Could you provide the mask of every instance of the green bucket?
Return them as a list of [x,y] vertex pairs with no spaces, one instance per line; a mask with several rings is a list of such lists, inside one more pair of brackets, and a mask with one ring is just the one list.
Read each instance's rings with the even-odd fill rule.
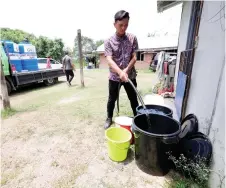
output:
[[108,150],[108,154],[111,160],[119,162],[122,161],[124,161],[127,157],[128,150],[130,146],[130,141],[132,137],[131,132],[126,129],[119,127],[113,127],[111,128],[110,128],[105,131],[105,135],[107,140]]

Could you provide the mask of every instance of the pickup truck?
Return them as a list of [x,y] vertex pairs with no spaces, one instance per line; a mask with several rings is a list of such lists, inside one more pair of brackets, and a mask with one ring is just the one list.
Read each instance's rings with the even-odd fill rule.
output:
[[[46,69],[47,65],[47,58],[37,58],[38,60],[38,68],[41,69]],[[51,68],[56,69],[63,68],[63,67],[62,63],[59,62],[51,58],[50,59]]]
[[50,69],[42,69],[35,71],[30,71],[18,72],[14,71],[12,65],[11,67],[10,61],[2,45],[2,43],[0,43],[0,54],[1,62],[3,67],[3,71],[5,76],[8,92],[10,94],[13,90],[17,90],[19,88],[27,85],[31,85],[31,84],[44,82],[44,84],[48,86],[54,84],[58,81],[58,77],[64,76],[65,75],[62,68]]

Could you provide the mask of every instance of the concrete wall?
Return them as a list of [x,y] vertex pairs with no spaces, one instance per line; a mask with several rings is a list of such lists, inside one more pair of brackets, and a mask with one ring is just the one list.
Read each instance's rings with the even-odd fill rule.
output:
[[177,82],[178,73],[180,57],[180,53],[186,49],[187,38],[189,25],[191,13],[192,6],[192,2],[190,1],[184,1],[183,4],[182,11],[182,15],[180,24],[180,28],[178,44],[177,62],[176,66],[175,75],[174,83],[175,87],[173,88],[176,88]]
[[[135,65],[136,69],[149,69],[150,63],[150,58],[152,58],[152,54],[148,54],[146,55],[145,53],[144,58],[144,60],[146,60],[146,62],[144,61],[137,61]],[[99,68],[102,69],[108,69],[108,64],[106,59],[104,55],[105,54],[101,54],[99,55],[100,59],[100,63]]]
[[[200,131],[206,134],[210,131],[209,135],[213,144],[214,151],[213,156],[213,169],[218,172],[222,171],[224,175],[225,159],[225,120],[224,122],[225,114],[224,92],[225,88],[224,75],[223,77],[223,81],[221,81],[225,63],[225,21],[223,17],[222,20],[214,21],[220,18],[225,13],[223,8],[223,12],[211,20],[208,20],[217,13],[224,5],[224,3],[217,1],[204,1],[204,2],[199,31],[199,37],[198,46],[195,53],[193,69],[191,79],[191,83],[187,105],[186,114],[193,113],[198,117]],[[211,177],[211,187],[217,187],[219,183],[219,179],[213,173]]]
[[144,61],[145,63],[149,63],[149,66],[151,62],[153,57],[153,53],[145,53],[144,56]]
[[[214,155],[212,165],[212,169],[216,172],[221,173],[223,176],[225,173],[225,123],[225,69],[223,69],[223,72],[222,81],[220,84],[218,97],[216,101],[216,105],[215,114],[214,114],[209,136],[212,142],[213,146],[213,151]],[[210,179],[210,187],[212,188],[219,186],[218,182],[220,181],[219,177],[216,173],[212,173]],[[221,187],[225,187],[225,184],[224,186]]]
[[137,61],[135,65],[135,68],[138,70],[146,70],[144,69],[148,70],[150,65],[150,62],[148,63],[144,61]]
[[100,59],[100,63],[99,67],[100,69],[104,69],[108,68],[108,64],[104,54],[105,53],[99,55]]
[[[216,1],[212,2],[208,1],[204,1],[203,9],[199,31],[199,37],[198,46],[195,53],[194,61],[191,79],[191,83],[188,100],[186,112],[189,113],[191,112],[196,114],[200,121],[201,127],[200,127],[203,132],[206,133],[208,128],[211,123],[210,121],[212,113],[218,85],[220,75],[224,61],[225,51],[225,33],[221,27],[220,21],[213,23],[207,20],[213,15],[217,13],[220,9],[221,2]],[[222,24],[224,29],[224,18]]]

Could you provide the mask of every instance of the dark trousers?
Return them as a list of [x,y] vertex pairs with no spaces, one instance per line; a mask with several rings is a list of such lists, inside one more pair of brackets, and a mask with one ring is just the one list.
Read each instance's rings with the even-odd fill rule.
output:
[[73,70],[65,70],[66,77],[68,82],[71,83],[71,82],[74,77],[74,75]]
[[[121,85],[123,85],[128,97],[130,101],[131,106],[133,111],[134,116],[136,116],[136,108],[139,104],[138,105],[137,95],[136,93],[130,84],[131,83],[120,82],[122,83],[110,80],[109,81],[109,96],[107,106],[107,114],[108,118],[112,118],[113,116],[113,112],[115,107],[115,103],[117,99],[118,95],[119,87],[121,87]],[[133,83],[135,87],[137,87],[137,83],[135,78],[134,80],[131,80]],[[121,84],[120,86],[118,85]]]

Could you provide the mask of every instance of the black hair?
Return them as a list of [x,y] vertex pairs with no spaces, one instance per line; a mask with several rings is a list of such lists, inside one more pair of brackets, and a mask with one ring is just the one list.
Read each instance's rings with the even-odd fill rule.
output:
[[65,55],[68,55],[70,53],[67,51],[65,51]]
[[128,18],[129,20],[130,16],[129,18],[129,13],[123,10],[121,10],[117,12],[114,17],[115,21],[116,23],[116,21],[120,21],[126,18]]

